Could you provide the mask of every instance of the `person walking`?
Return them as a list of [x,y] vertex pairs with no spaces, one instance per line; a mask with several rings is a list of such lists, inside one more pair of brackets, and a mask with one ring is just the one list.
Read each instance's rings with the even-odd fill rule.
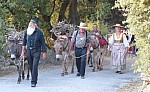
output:
[[45,61],[46,57],[46,46],[44,36],[42,31],[38,26],[38,19],[36,18],[32,18],[29,23],[27,30],[25,31],[23,41],[22,52],[21,56],[25,56],[25,52],[27,57],[28,62],[31,72],[31,87],[36,87],[38,75],[38,66],[40,58],[41,53],[42,51],[42,57]]
[[[98,25],[97,24],[93,24],[93,31],[92,29],[91,34],[96,36],[97,37],[99,41],[101,51],[100,49],[100,52],[99,63],[101,63],[104,61],[104,56],[106,53],[108,43],[104,37],[101,31],[99,30],[98,29]],[[92,48],[92,50],[93,50],[93,49]],[[89,59],[92,60],[90,62],[93,60]],[[101,65],[102,65],[103,64],[101,64]],[[103,69],[103,68],[102,67],[102,69]]]
[[100,38],[102,38],[102,34],[100,30],[98,30],[98,25],[97,24],[93,24],[93,28],[92,26],[93,30],[92,29],[91,33],[94,34]]
[[76,76],[81,76],[82,79],[86,78],[85,77],[86,60],[86,55],[89,54],[91,45],[90,42],[90,35],[88,31],[87,30],[86,31],[87,27],[86,23],[81,22],[79,27],[79,30],[75,31],[74,32],[72,36],[72,38],[69,50],[69,56],[71,51],[71,50],[74,46],[75,50],[76,64],[77,68],[77,72],[78,72]]
[[[91,34],[93,34],[97,36],[97,38],[102,38],[102,35],[100,30],[98,30],[98,25],[97,24],[93,24],[92,28],[94,29],[92,31],[91,29]],[[91,46],[90,53],[88,60],[89,65],[90,63],[89,67],[93,67],[92,58],[93,48]]]
[[122,69],[123,71],[126,67],[126,55],[128,51],[128,48],[129,44],[125,35],[125,34],[121,32],[121,28],[122,28],[124,27],[119,24],[115,24],[117,25],[112,26],[113,29],[114,27],[116,31],[115,32],[110,38],[109,40],[109,44],[112,52],[111,53],[111,64],[112,68],[116,68],[117,69],[116,73],[122,74]]

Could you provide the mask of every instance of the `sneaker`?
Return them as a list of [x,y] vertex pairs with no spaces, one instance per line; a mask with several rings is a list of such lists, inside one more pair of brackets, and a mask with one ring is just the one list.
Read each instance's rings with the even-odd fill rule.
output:
[[36,87],[36,84],[31,84],[31,87]]
[[91,67],[93,67],[93,65],[88,66]]
[[80,76],[80,75],[79,71],[76,76]]
[[124,74],[120,71],[117,73],[122,74]]
[[85,77],[83,76],[81,76],[81,79],[85,79]]
[[116,73],[119,73],[119,71],[116,71]]

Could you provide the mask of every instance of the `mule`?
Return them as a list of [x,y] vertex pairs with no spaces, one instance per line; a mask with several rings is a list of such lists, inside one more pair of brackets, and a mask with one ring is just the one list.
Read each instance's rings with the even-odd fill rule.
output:
[[93,64],[93,70],[91,71],[95,72],[96,70],[97,69],[102,70],[103,68],[102,62],[103,63],[101,59],[102,58],[101,55],[101,48],[98,38],[94,35],[92,33],[91,38],[91,46],[90,50],[92,53],[91,52],[92,57],[91,55]]
[[[61,62],[62,64],[62,69],[61,76],[68,75],[68,66],[69,60],[70,62],[72,58],[68,56],[68,53],[70,41],[68,37],[65,35],[60,35],[60,37],[59,35],[57,39],[54,43],[54,47],[56,55],[56,60]],[[73,60],[72,65],[71,73],[74,73],[74,62]],[[71,53],[73,54],[75,52],[72,51]]]
[[[17,71],[19,76],[18,77],[17,83],[20,84],[21,80],[21,76],[23,80],[24,78],[25,80],[25,72],[24,74],[25,68],[26,58],[25,57],[21,57],[22,45],[20,42],[20,40],[16,39],[12,39],[14,40],[8,40],[10,43],[8,49],[8,53],[10,54],[10,58],[13,63],[10,64],[12,64],[16,66],[17,66]],[[28,72],[27,75],[27,80],[29,80],[29,67],[27,63]]]

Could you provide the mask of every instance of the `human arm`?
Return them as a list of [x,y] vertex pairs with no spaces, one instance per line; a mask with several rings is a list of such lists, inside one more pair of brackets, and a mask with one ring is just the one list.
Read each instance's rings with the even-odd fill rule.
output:
[[75,44],[75,41],[76,37],[75,39],[76,32],[76,30],[72,35],[72,36],[69,47],[68,53],[70,56],[71,51],[73,48]]
[[125,52],[127,53],[129,48],[129,44],[127,39],[125,35],[123,33],[123,41],[125,48]]
[[108,50],[111,51],[112,46],[114,42],[114,37],[113,36],[115,35],[111,35],[108,39],[108,45],[109,43]]
[[27,31],[25,31],[24,34],[23,40],[22,49],[21,56],[24,57],[26,52],[26,48],[27,40]]
[[41,45],[42,49],[42,57],[44,61],[46,58],[46,45],[43,33],[41,31],[40,38],[41,38],[41,42],[42,46]]

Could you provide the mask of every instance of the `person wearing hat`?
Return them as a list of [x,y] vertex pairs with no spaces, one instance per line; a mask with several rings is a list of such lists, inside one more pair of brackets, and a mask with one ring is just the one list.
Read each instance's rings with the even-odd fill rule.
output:
[[127,28],[122,28],[123,33],[125,34],[127,39],[130,44],[131,42],[132,35],[133,34],[129,33]]
[[41,53],[42,51],[42,57],[45,61],[46,57],[46,46],[44,36],[42,30],[38,28],[40,27],[36,26],[38,25],[38,19],[36,18],[32,18],[29,23],[28,27],[25,31],[23,41],[22,51],[21,56],[23,57],[25,56],[25,52],[27,57],[28,62],[31,72],[31,87],[35,87],[37,83],[38,71],[38,66],[40,58]]
[[123,28],[122,30],[123,32],[126,36],[127,40],[129,44],[129,47],[128,52],[132,53],[132,45],[134,38],[133,39],[134,35],[128,32],[127,28]]
[[90,40],[90,35],[88,31],[87,30],[86,31],[87,27],[86,23],[81,22],[79,27],[79,30],[75,31],[74,32],[72,36],[72,38],[69,50],[69,56],[71,51],[71,50],[74,46],[75,52],[76,61],[77,71],[77,75],[75,76],[81,76],[82,79],[86,78],[85,77],[86,60],[86,58],[87,53],[91,52],[90,51],[90,45],[91,47]]
[[112,68],[116,68],[116,70],[117,68],[116,73],[122,74],[122,69],[123,71],[126,67],[126,63],[125,59],[126,61],[126,56],[128,49],[129,44],[125,35],[125,33],[124,35],[121,31],[121,27],[122,28],[124,27],[119,24],[115,24],[117,25],[112,26],[112,28],[115,28],[115,33],[112,33],[114,34],[110,37],[109,42],[110,47],[112,52],[111,53],[111,62]]

